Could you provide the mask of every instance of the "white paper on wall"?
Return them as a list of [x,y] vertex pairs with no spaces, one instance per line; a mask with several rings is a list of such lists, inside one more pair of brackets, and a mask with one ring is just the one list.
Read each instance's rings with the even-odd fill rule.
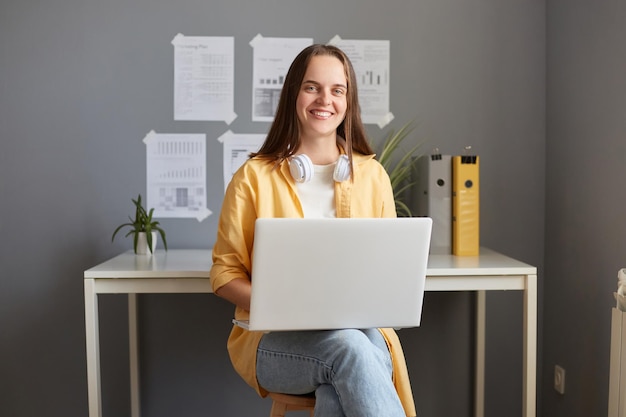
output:
[[177,34],[172,41],[174,48],[174,120],[181,120],[224,121],[229,125],[237,116],[234,111],[234,37],[211,37],[189,36]]
[[252,121],[269,122],[273,121],[285,77],[292,62],[299,52],[313,43],[313,38],[265,38],[259,34],[251,40],[250,44],[254,50],[253,55],[252,109]]
[[245,162],[249,157],[249,153],[258,151],[266,138],[266,134],[236,134],[229,130],[217,139],[223,144],[223,164],[224,186],[225,191],[234,174]]
[[393,120],[393,115],[390,111],[390,40],[346,40],[336,36],[328,42],[338,47],[346,53],[352,63],[356,74],[362,121],[368,124],[376,124],[382,129]]
[[207,208],[206,175],[206,134],[160,134],[150,131],[143,140],[146,146],[147,172],[146,183],[147,197],[146,208],[154,208],[154,217],[171,218],[195,218],[200,222],[213,213]]

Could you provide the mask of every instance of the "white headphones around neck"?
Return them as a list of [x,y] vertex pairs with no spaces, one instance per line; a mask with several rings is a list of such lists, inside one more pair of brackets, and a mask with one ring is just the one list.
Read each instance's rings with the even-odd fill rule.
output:
[[[298,154],[289,158],[289,166],[291,174],[295,181],[299,183],[304,183],[309,181],[313,178],[314,172],[314,167],[310,158],[304,154]],[[334,170],[333,177],[336,182],[341,182],[350,178],[350,164],[347,155],[341,154],[338,159]]]

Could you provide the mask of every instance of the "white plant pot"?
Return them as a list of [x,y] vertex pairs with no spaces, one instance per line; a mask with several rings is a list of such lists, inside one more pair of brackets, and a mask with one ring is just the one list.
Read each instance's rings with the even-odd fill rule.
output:
[[152,238],[152,252],[149,250],[147,242],[147,237],[145,232],[138,233],[137,247],[135,253],[138,255],[150,255],[155,252],[157,244],[157,232],[151,232]]

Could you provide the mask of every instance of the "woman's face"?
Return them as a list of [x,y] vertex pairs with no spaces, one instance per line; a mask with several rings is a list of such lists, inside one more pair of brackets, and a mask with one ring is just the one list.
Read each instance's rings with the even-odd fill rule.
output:
[[322,55],[312,57],[304,76],[296,102],[296,109],[301,129],[302,139],[323,137],[330,136],[335,137],[337,127],[344,121],[347,105],[347,82],[343,65],[340,60],[333,56]]

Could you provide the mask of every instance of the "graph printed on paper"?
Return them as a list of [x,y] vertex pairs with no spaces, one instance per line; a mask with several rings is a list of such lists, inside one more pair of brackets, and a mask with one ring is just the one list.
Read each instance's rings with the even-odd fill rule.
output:
[[160,134],[148,142],[147,147],[148,160],[147,165],[148,203],[155,208],[155,217],[197,217],[198,212],[205,210],[206,206],[206,136],[202,134]]

